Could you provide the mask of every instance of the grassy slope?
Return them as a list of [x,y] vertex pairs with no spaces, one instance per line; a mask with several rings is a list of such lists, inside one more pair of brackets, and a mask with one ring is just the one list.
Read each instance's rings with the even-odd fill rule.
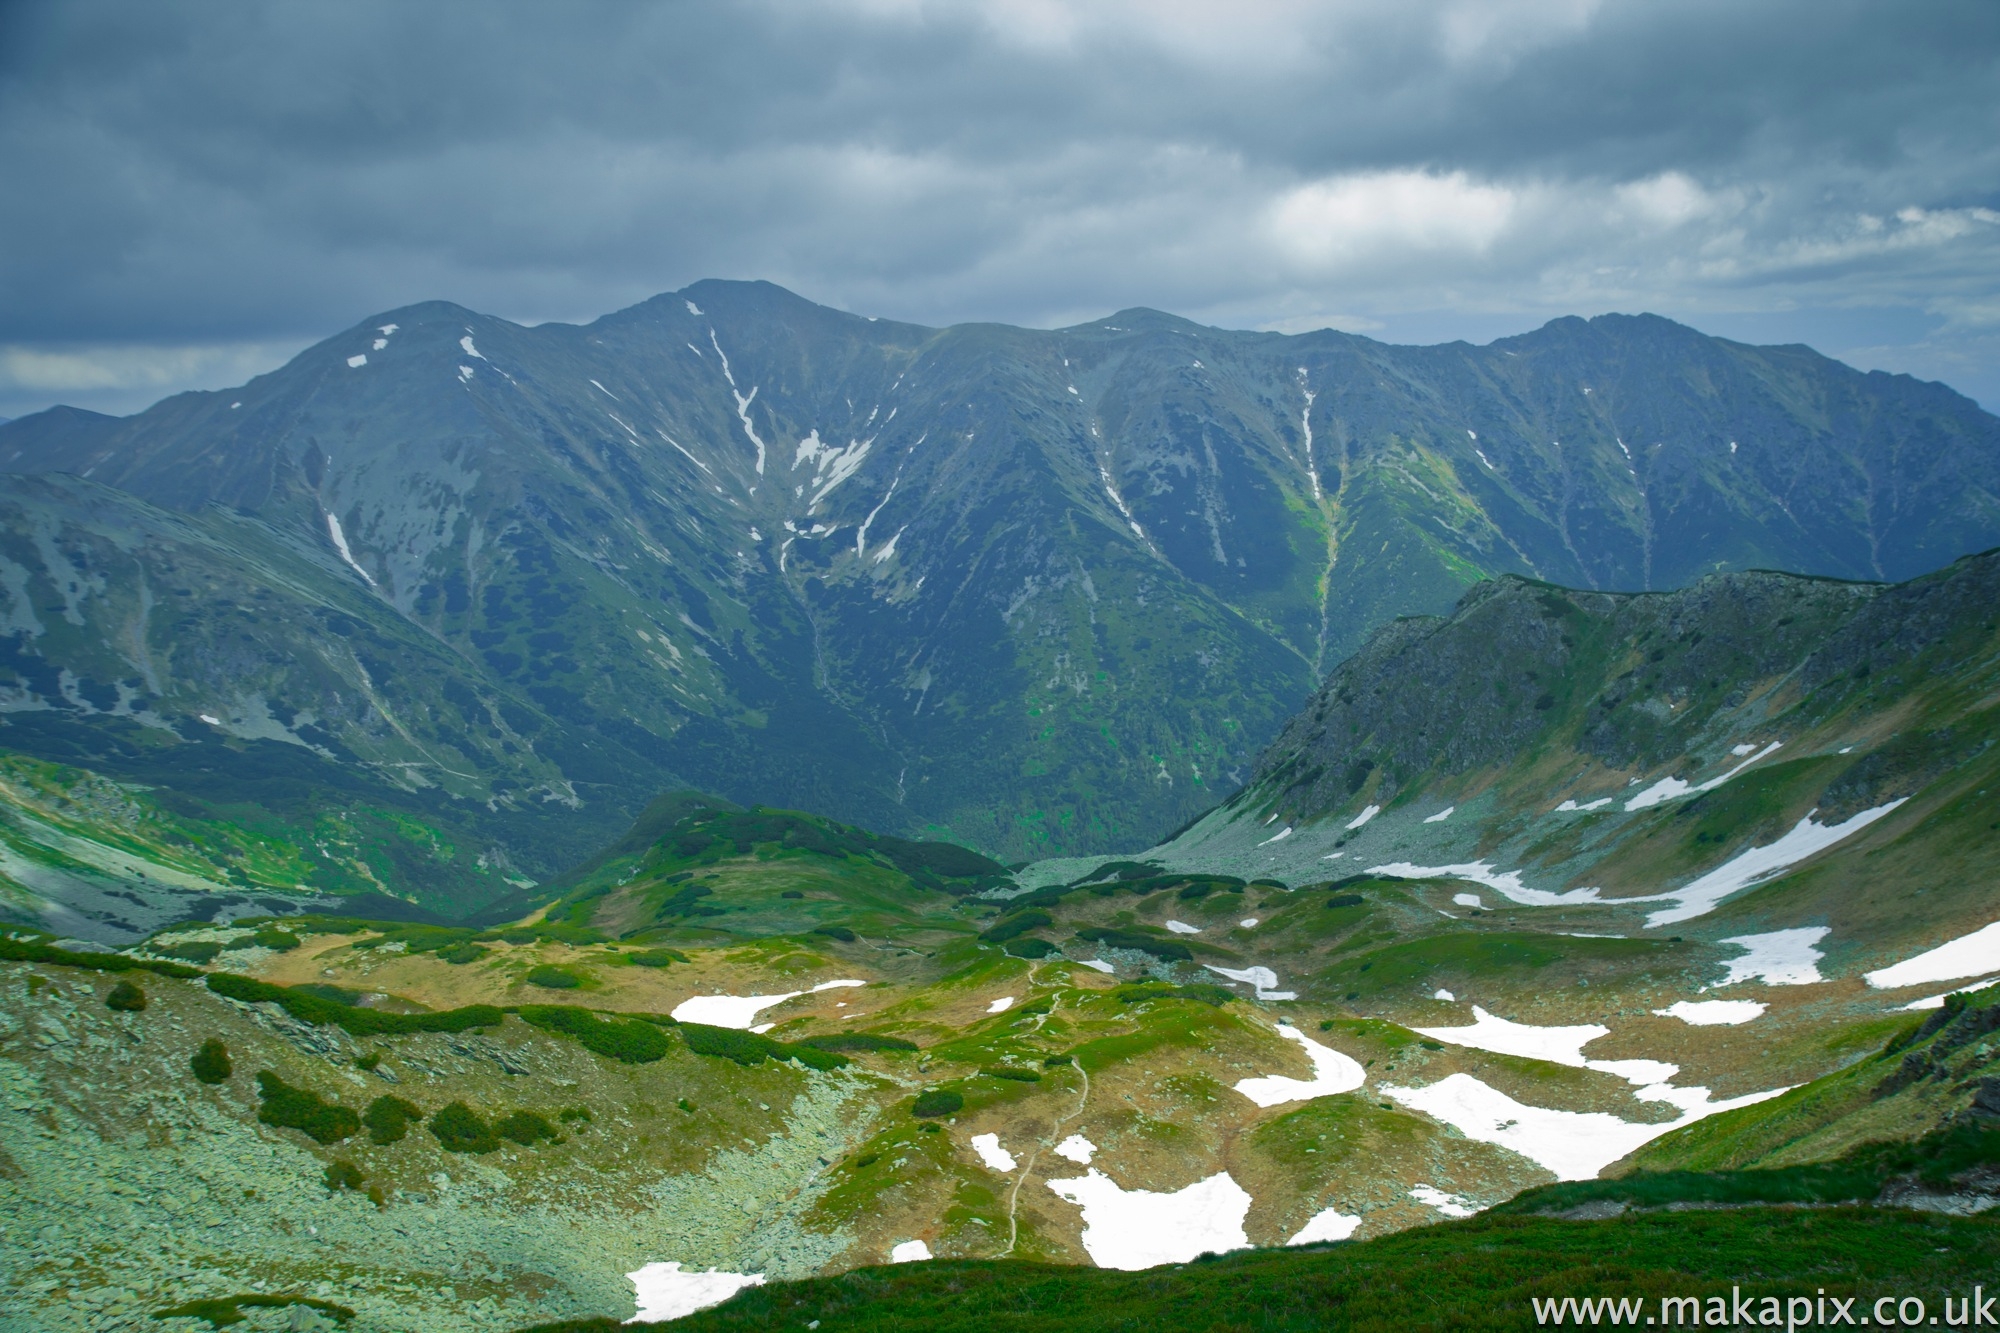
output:
[[1026,1333],[1056,1327],[1074,1331],[1297,1330],[1517,1329],[1535,1324],[1531,1299],[1570,1296],[1728,1296],[1734,1285],[1758,1297],[1812,1294],[1817,1287],[1844,1296],[1964,1294],[1989,1279],[2000,1254],[2000,1220],[1856,1209],[1809,1212],[1759,1210],[1639,1216],[1583,1223],[1517,1217],[1473,1219],[1329,1249],[1255,1252],[1136,1273],[1015,1263],[938,1262],[859,1270],[835,1277],[753,1288],[720,1307],[675,1321],[686,1333],[800,1327],[815,1319],[824,1333],[863,1329],[876,1333]]

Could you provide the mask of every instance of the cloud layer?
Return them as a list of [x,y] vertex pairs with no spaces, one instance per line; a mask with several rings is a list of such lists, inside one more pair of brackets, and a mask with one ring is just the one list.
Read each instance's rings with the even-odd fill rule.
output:
[[60,399],[127,410],[178,384],[221,382],[374,311],[437,295],[522,320],[586,318],[704,276],[767,277],[827,303],[911,320],[1064,323],[1140,303],[1238,327],[1347,327],[1394,339],[1488,337],[1564,313],[1652,309],[1731,336],[1807,342],[1863,363],[1944,378],[1993,406],[2000,397],[2000,10],[1990,3],[1664,0],[1237,0],[1229,5],[1167,0],[741,0],[737,3],[191,3],[151,7],[69,0],[0,8],[0,209],[0,416]]

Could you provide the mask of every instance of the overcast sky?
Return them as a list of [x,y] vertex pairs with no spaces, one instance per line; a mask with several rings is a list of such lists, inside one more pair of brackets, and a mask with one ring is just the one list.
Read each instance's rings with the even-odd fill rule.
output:
[[1207,5],[1160,0],[743,0],[739,3],[180,2],[0,1],[0,417],[65,402],[126,413],[176,389],[233,384],[375,311],[438,296],[523,322],[586,319],[703,277],[769,278],[827,305],[929,323],[990,319],[1050,327],[1145,304],[1225,326],[1299,330],[1329,325],[1397,342],[1484,341],[1566,314],[1649,310],[1749,342],[1807,342],[1853,363],[1938,378],[2000,409],[2000,4],[1992,0],[1235,0]]

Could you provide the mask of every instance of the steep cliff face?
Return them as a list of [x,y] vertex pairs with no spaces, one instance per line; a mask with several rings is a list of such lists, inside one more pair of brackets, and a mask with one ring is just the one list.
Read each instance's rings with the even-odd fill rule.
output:
[[[763,283],[702,283],[583,326],[522,327],[439,302],[378,315],[236,391],[182,395],[126,420],[60,410],[0,426],[7,502],[41,514],[4,554],[17,708],[39,714],[19,747],[105,755],[103,709],[45,684],[67,672],[163,721],[148,736],[173,747],[234,701],[175,642],[211,642],[232,613],[133,543],[88,579],[63,551],[167,522],[199,527],[216,586],[252,589],[270,613],[232,619],[228,635],[272,677],[252,691],[303,712],[367,764],[357,781],[525,810],[524,791],[575,803],[600,841],[660,788],[679,782],[907,832],[947,834],[1007,856],[1132,846],[1230,791],[1320,675],[1395,615],[1443,612],[1481,575],[1512,572],[1588,588],[1676,587],[1716,568],[1779,567],[1847,578],[1907,578],[2000,538],[2000,422],[1940,386],[1853,371],[1800,348],[1745,348],[1651,317],[1568,320],[1486,347],[1394,348],[1330,331],[1298,337],[1219,331],[1142,309],[1070,329],[922,328],[830,311]],[[332,603],[413,651],[360,671],[314,607]],[[134,640],[131,607],[167,595],[194,599]],[[522,863],[561,865],[518,830],[504,838]],[[27,478],[69,472],[102,491]],[[76,622],[44,634],[53,603]]]

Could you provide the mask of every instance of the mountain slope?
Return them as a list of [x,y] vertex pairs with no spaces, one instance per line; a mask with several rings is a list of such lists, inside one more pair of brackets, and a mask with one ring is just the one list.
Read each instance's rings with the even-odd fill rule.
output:
[[[63,411],[0,425],[0,465],[18,474],[72,473],[193,521],[218,507],[317,554],[319,568],[456,657],[452,670],[474,696],[511,698],[632,776],[603,780],[540,745],[605,838],[654,791],[677,782],[914,834],[929,830],[1006,855],[1132,845],[1230,790],[1322,671],[1394,615],[1445,610],[1475,578],[1508,570],[1585,587],[1672,587],[1718,567],[1771,566],[1850,578],[1907,578],[2000,538],[2000,423],[1941,386],[1853,371],[1801,348],[1746,348],[1648,316],[1569,320],[1485,347],[1396,348],[1329,331],[1299,337],[1219,331],[1141,309],[1070,329],[923,328],[832,312],[765,284],[702,283],[581,326],[522,327],[438,302],[387,312],[235,391],[181,395],[127,420]],[[118,634],[82,591],[68,597],[88,649],[19,629],[17,654],[83,675],[86,656],[115,657]],[[68,575],[40,546],[7,555],[10,596],[40,605]],[[158,681],[162,716],[220,715],[212,683],[179,674]],[[23,676],[19,687],[65,729],[100,725]],[[278,656],[324,655],[306,631],[272,628]],[[509,854],[541,875],[561,865],[515,834]],[[379,693],[407,710],[436,692],[391,680]],[[511,790],[549,779],[546,767],[499,764]],[[262,583],[263,550],[241,546],[236,577]],[[474,764],[458,799],[482,801],[494,778]]]

